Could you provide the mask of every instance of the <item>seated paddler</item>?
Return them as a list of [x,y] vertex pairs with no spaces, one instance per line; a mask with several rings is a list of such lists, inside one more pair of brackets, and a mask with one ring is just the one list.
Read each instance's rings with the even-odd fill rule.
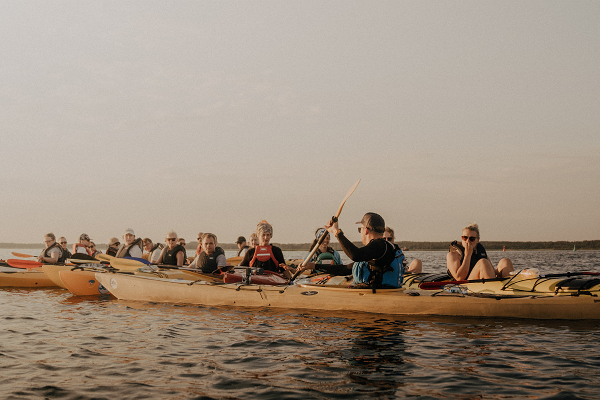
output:
[[339,227],[337,222],[330,222],[324,227],[337,238],[345,254],[354,262],[350,265],[356,288],[370,288],[374,290],[380,288],[396,288],[401,286],[404,270],[404,255],[401,250],[383,238],[385,227],[385,220],[377,213],[369,212],[364,215],[359,224],[358,230],[364,247],[358,247],[350,241]]
[[257,226],[256,233],[259,243],[255,248],[249,248],[239,266],[243,267],[246,266],[281,273],[289,271],[289,267],[286,265],[282,250],[278,247],[270,244],[270,241],[273,235],[273,228],[268,222],[263,220]]
[[[324,273],[337,276],[342,276],[351,274],[352,265],[348,266],[343,264],[339,253],[330,246],[330,234],[324,227],[318,229],[315,233],[315,239],[310,247],[310,252],[316,246],[323,235],[325,235],[321,243],[311,258],[301,270],[312,270],[316,273]],[[309,252],[306,256],[307,256],[311,253]]]
[[64,263],[67,257],[67,253],[60,244],[56,242],[55,234],[51,233],[45,234],[44,240],[45,248],[42,252],[38,257],[38,262],[46,264],[53,264]]
[[514,270],[514,268],[511,260],[507,258],[502,258],[495,269],[491,262],[484,247],[480,244],[480,233],[478,224],[473,223],[462,229],[461,242],[454,241],[450,244],[447,256],[447,265],[448,273],[455,281],[500,278],[509,277]]
[[227,262],[224,250],[220,247],[217,246],[217,236],[211,233],[204,233],[201,238],[202,250],[199,255],[197,255],[189,267],[195,269],[200,269],[204,273],[216,273],[228,269]]
[[[411,273],[415,274],[422,273],[422,261],[419,259],[413,259],[411,263],[405,269],[405,273]],[[398,248],[400,247],[395,243],[395,234],[394,230],[390,227],[386,227],[383,236],[383,238],[393,244]]]
[[136,238],[134,230],[128,227],[125,231],[122,237],[124,241],[119,248],[116,255],[117,258],[131,257],[142,258],[143,252],[143,242],[142,238]]
[[180,267],[184,265],[186,254],[184,247],[180,245],[177,239],[177,233],[172,230],[167,233],[165,240],[166,246],[162,251],[159,260],[159,264],[171,265]]

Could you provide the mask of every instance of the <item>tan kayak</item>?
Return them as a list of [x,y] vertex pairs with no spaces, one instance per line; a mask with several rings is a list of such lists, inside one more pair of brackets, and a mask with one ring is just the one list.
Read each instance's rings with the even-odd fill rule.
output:
[[[99,282],[96,277],[97,270],[84,270],[78,269],[74,270],[66,269],[59,270],[59,278],[64,287],[76,296],[87,296],[103,294],[109,293]],[[187,271],[172,270],[167,271],[149,272],[143,272],[127,273],[130,275],[135,275],[151,277],[157,277],[169,279],[183,279],[187,280],[196,278],[197,274],[191,273]],[[101,273],[108,273],[106,272],[98,272]],[[121,273],[117,273],[119,276]]]
[[58,287],[55,283],[47,277],[43,271],[38,269],[30,271],[23,271],[19,270],[14,272],[0,272],[0,287],[13,287],[32,288],[45,287],[43,288],[52,287]]
[[271,286],[225,284],[201,282],[190,285],[190,281],[165,279],[106,273],[96,273],[96,279],[118,299],[155,302],[196,304],[215,306],[254,307],[270,307],[274,308],[364,312],[388,314],[487,317],[527,318],[538,319],[600,319],[600,300],[591,296],[540,296],[466,295],[432,291],[396,289],[378,290],[375,294],[369,289],[356,289],[311,285]]

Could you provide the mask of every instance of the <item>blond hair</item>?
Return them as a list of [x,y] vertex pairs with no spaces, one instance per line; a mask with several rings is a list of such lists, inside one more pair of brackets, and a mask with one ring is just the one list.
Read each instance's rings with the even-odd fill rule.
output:
[[478,240],[480,237],[480,233],[478,225],[476,222],[474,222],[463,228],[463,230],[468,230],[476,232]]
[[390,235],[393,241],[394,239],[395,241],[395,234],[394,230],[390,227],[385,227],[385,228],[384,232],[388,232]]
[[49,233],[44,236],[47,237],[53,240],[54,241],[56,241],[55,235],[53,233]]

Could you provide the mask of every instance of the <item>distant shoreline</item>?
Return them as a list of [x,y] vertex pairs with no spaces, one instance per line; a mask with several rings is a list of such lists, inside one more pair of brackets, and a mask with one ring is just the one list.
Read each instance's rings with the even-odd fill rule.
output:
[[[600,250],[600,240],[586,240],[584,241],[566,241],[544,242],[484,241],[481,242],[486,249],[491,251],[507,249],[505,251],[526,250],[573,250],[574,247],[578,250]],[[398,241],[397,244],[406,251],[447,251],[450,242],[424,242]],[[44,249],[43,243],[0,243],[0,248],[5,249]],[[272,243],[285,251],[308,251],[311,243],[299,243],[293,244]],[[233,243],[218,243],[225,250],[238,250],[237,245]],[[197,242],[190,242],[186,247],[187,250],[195,250],[197,246]],[[106,244],[97,244],[98,249],[105,250],[107,246]],[[341,250],[338,243],[332,243],[332,247],[337,250]],[[356,245],[361,246],[360,242],[354,242]],[[69,243],[69,248],[73,245]]]

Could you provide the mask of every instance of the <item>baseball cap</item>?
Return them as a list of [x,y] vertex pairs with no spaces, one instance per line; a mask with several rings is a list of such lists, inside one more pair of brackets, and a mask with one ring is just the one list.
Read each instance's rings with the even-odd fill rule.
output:
[[379,214],[371,212],[367,212],[360,221],[355,224],[361,224],[366,227],[376,232],[380,233],[384,233],[385,229],[385,223],[383,218]]
[[238,244],[242,244],[240,243],[246,242],[246,238],[242,236],[240,236],[235,243]]
[[130,234],[135,236],[134,230],[131,228],[127,228],[129,229],[126,229],[123,235]]
[[89,236],[90,235],[88,235],[84,233],[80,235],[79,240],[89,240],[87,241],[91,240]]

